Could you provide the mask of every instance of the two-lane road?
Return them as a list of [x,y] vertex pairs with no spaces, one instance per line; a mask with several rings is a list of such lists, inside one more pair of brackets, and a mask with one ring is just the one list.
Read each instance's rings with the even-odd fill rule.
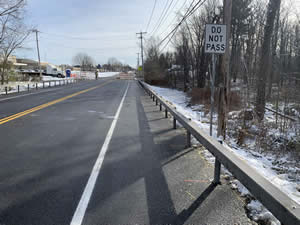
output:
[[[64,88],[64,87],[29,95],[13,98],[1,97],[0,103],[0,225],[55,225],[136,224],[252,224],[248,219],[243,208],[243,202],[226,184],[212,189],[208,186],[213,175],[213,169],[202,157],[199,151],[185,148],[185,137],[183,129],[173,130],[171,124],[145,94],[136,81],[104,79],[97,81],[83,82]],[[188,182],[193,180],[201,182]]]
[[69,224],[74,213],[95,162],[126,88],[128,82],[118,81],[105,81],[95,82],[84,82],[70,88],[62,88],[56,91],[12,99],[1,102],[1,113],[10,116],[56,100],[86,90],[90,90],[80,94],[44,108],[27,114],[0,125],[0,136],[1,140],[0,159],[1,168],[0,173],[0,224]]

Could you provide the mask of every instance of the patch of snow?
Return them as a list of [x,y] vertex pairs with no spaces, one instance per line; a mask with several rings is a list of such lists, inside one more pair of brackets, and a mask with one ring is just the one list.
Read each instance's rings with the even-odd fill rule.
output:
[[[71,76],[81,79],[89,79],[94,80],[95,78],[95,72],[91,72],[75,71],[71,71]],[[98,76],[99,79],[109,77],[115,76],[119,74],[119,72],[100,72],[99,71]]]
[[[19,85],[19,90],[20,92],[29,90],[28,89],[28,85],[29,85],[29,89],[36,89],[36,84],[38,87],[39,88],[43,88],[43,80],[44,82],[44,86],[47,87],[57,85],[59,85],[61,80],[68,80],[69,83],[73,83],[74,82],[74,78],[60,78],[48,76],[43,76],[42,79],[42,81],[36,82],[32,81],[16,82],[9,82],[8,84],[0,85],[0,95],[3,94],[5,94],[5,89],[7,86],[8,92],[9,93],[14,93],[18,92],[18,87]],[[49,82],[49,81],[52,81],[50,85]]]
[[260,202],[256,200],[252,200],[246,207],[250,212],[250,218],[257,222],[260,221],[269,221],[269,224],[272,225],[281,225],[280,221],[279,221],[263,206]]

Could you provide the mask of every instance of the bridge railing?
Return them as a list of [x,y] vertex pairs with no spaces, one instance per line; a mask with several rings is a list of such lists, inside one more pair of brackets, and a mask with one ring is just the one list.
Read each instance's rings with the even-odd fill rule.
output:
[[191,134],[208,150],[214,155],[215,160],[214,184],[220,184],[220,178],[221,164],[231,172],[251,193],[255,197],[284,225],[293,225],[300,224],[300,205],[264,177],[257,171],[232,152],[230,151],[221,144],[198,127],[196,123],[185,117],[176,110],[176,107],[170,104],[160,96],[157,95],[146,83],[139,81],[140,84],[160,108],[161,111],[164,106],[165,113],[165,117],[168,117],[169,112],[173,117],[173,125],[175,129],[177,120],[187,131],[187,141],[190,146]]
[[18,93],[24,91],[29,91],[35,89],[40,89],[49,87],[53,87],[71,84],[80,81],[77,79],[61,79],[57,80],[50,80],[35,82],[31,82],[31,84],[28,83],[27,85],[17,85],[13,86],[12,91],[10,90],[11,86],[5,86],[3,91],[5,95],[12,93]]

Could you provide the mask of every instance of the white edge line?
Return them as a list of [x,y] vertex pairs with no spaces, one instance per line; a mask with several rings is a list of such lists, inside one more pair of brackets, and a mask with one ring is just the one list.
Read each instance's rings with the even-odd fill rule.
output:
[[99,174],[103,161],[113,134],[115,128],[126,96],[129,88],[129,82],[127,86],[127,87],[119,106],[112,123],[110,128],[108,132],[103,145],[101,149],[95,164],[91,172],[90,176],[80,200],[72,219],[70,225],[81,225],[88,205],[95,186],[97,178]]

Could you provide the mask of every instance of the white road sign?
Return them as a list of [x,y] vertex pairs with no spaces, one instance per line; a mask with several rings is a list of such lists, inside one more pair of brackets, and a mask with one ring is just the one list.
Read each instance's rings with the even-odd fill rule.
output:
[[221,54],[225,53],[226,49],[226,25],[208,24],[206,24],[206,29],[205,48],[205,53],[212,53]]

